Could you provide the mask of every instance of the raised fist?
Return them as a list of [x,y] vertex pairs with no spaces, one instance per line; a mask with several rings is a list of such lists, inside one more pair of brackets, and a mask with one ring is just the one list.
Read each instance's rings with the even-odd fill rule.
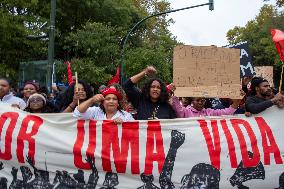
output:
[[13,178],[17,178],[17,174],[18,170],[17,168],[13,167],[11,171],[11,173],[13,177]]
[[104,96],[101,94],[97,94],[92,97],[92,101],[93,103],[97,103],[103,101],[104,100]]
[[152,66],[147,66],[145,69],[145,73],[148,75],[153,75],[157,73],[157,70]]
[[4,163],[0,162],[0,169],[1,171],[4,167],[3,168],[3,164]]
[[87,155],[87,158],[85,159],[90,165],[92,169],[92,171],[95,167],[95,162],[93,161],[95,161],[94,157],[90,156],[92,155]]
[[26,160],[33,168],[34,163],[33,159],[31,157],[27,156],[26,155]]
[[171,135],[171,142],[170,147],[173,148],[177,149],[184,143],[185,139],[185,134],[182,133],[176,130],[172,130]]

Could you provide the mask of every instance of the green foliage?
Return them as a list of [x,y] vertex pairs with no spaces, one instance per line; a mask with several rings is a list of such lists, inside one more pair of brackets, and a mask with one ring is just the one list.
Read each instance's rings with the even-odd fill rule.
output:
[[99,65],[104,66],[109,66],[110,64],[114,64],[114,60],[119,57],[119,45],[121,33],[121,29],[114,27],[102,24],[103,23],[90,23],[88,22],[82,29],[75,32],[70,33],[66,38],[66,43],[64,48],[76,57],[88,57],[94,59]]
[[17,75],[15,70],[9,67],[8,65],[4,64],[0,64],[0,77],[12,78],[16,78]]
[[[78,59],[74,58],[73,60],[72,58],[71,68],[73,75],[77,72],[79,80],[89,81],[88,82],[93,85],[97,85],[97,86],[103,83],[105,83],[112,78],[112,75],[107,73],[105,67],[101,66],[97,66],[93,59],[86,58],[82,58]],[[61,77],[57,78],[64,82],[67,82],[67,65],[62,62],[57,64],[57,74]]]
[[[77,71],[80,79],[83,79],[93,84],[102,84],[107,82],[115,73],[117,65],[121,62],[121,51],[120,46],[124,37],[130,29],[141,19],[151,14],[168,10],[170,7],[168,1],[130,0],[56,0],[56,28],[55,51],[55,58],[61,62],[65,60],[71,60],[73,72]],[[31,60],[47,59],[47,51],[48,41],[44,40],[32,40],[27,38],[30,35],[38,36],[48,34],[48,30],[50,11],[50,0],[22,0],[18,1],[12,0],[3,0],[0,4],[0,19],[1,23],[0,28],[0,63],[4,65],[3,69],[8,69],[13,70],[13,73],[17,73],[19,66],[19,62],[23,62]],[[130,37],[125,49],[125,53],[126,72],[128,76],[135,74],[144,69],[146,65],[153,64],[159,69],[161,77],[168,81],[172,78],[171,73],[172,67],[171,63],[172,57],[172,50],[176,42],[172,35],[167,28],[171,20],[168,20],[165,15],[152,18],[141,25]],[[57,78],[63,79],[67,72],[66,64],[61,63],[57,63]],[[41,26],[47,21],[47,27]],[[14,74],[9,74],[16,78],[18,77]]]
[[148,65],[152,65],[157,68],[158,72],[157,76],[167,82],[170,82],[172,77],[171,78],[172,69],[171,64],[165,61],[164,56],[165,58],[166,54],[163,50],[162,48],[158,49],[142,48],[135,48],[137,49],[130,50],[127,55],[126,68],[128,77],[129,76],[133,75],[142,70]]
[[17,78],[17,73],[19,66],[19,62],[28,60],[33,59],[40,59],[45,56],[46,52],[46,42],[41,40],[37,41],[32,41],[27,38],[28,35],[35,34],[39,33],[38,26],[34,25],[33,23],[37,22],[39,25],[42,21],[36,16],[28,10],[34,10],[37,5],[37,1],[30,2],[22,0],[22,1],[5,0],[0,3],[0,20],[1,24],[0,27],[0,62],[1,68],[5,69],[11,79],[16,80]]
[[278,10],[275,6],[269,5],[264,5],[261,9],[259,14],[257,15],[255,19],[248,22],[245,27],[236,27],[232,29],[227,32],[227,38],[230,44],[237,43],[241,41],[248,41],[250,46],[250,52],[253,58],[253,64],[256,66],[264,66],[262,65],[270,66],[274,66],[275,70],[275,78],[276,84],[279,79],[280,74],[278,74],[279,70],[280,69],[278,65],[280,61],[279,56],[277,52],[271,36],[270,29],[276,28],[277,29],[284,30],[284,16],[282,11]]

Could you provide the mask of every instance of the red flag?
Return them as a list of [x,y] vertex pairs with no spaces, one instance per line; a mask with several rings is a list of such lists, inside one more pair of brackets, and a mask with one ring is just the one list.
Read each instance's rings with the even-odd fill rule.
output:
[[284,59],[284,32],[280,30],[276,29],[271,29],[271,31],[272,39],[280,56],[280,59],[283,63]]
[[66,61],[65,64],[67,64],[67,68],[68,80],[68,84],[71,85],[73,83],[72,76],[71,63],[68,61]]
[[116,73],[113,77],[108,83],[108,85],[115,83],[118,83],[119,85],[120,81],[120,66],[118,66],[117,69]]

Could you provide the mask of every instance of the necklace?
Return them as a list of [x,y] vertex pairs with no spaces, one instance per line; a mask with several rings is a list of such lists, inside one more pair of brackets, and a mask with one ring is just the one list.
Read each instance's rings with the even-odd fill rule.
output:
[[154,109],[152,113],[151,117],[148,118],[149,120],[158,119],[157,115],[159,107],[159,105],[157,105]]

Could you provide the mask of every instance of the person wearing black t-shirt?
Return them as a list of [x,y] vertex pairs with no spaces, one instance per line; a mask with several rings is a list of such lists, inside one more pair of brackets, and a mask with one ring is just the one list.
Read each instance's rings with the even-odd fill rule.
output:
[[160,119],[171,119],[176,118],[176,115],[169,103],[169,95],[166,86],[164,82],[158,78],[152,78],[147,81],[140,92],[135,86],[142,78],[148,75],[152,75],[156,73],[156,69],[152,66],[149,66],[136,75],[133,76],[124,83],[123,87],[128,97],[128,99],[137,110],[137,120]]

